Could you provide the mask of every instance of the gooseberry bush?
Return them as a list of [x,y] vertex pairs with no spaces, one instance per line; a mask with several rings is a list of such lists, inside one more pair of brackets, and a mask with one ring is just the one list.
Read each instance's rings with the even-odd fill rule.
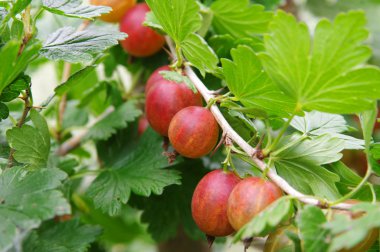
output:
[[[113,251],[120,246],[126,251],[146,251],[154,245],[160,251],[207,251],[207,245],[216,250],[224,244],[238,243],[242,250],[257,246],[264,251],[379,251],[380,208],[377,199],[380,194],[380,145],[377,141],[377,101],[380,97],[380,70],[370,45],[373,35],[368,29],[369,2],[362,6],[366,10],[351,10],[352,0],[340,14],[331,7],[326,18],[309,27],[278,1],[218,0],[121,0],[117,1],[45,0],[8,0],[0,3],[0,251]],[[357,154],[361,173],[354,172],[352,159]],[[316,1],[310,1],[311,8],[319,15]],[[49,93],[41,101],[36,98],[42,93]]]

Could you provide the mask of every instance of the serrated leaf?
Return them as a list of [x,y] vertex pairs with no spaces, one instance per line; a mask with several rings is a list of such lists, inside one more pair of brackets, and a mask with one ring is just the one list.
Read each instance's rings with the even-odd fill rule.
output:
[[97,123],[91,128],[85,137],[85,140],[105,140],[109,138],[112,134],[116,133],[117,129],[121,129],[127,127],[127,123],[132,122],[142,114],[140,110],[136,108],[135,102],[129,101],[120,106],[113,112]]
[[212,48],[208,46],[207,42],[198,34],[190,34],[182,43],[181,45],[184,55],[191,64],[198,69],[204,77],[206,72],[215,73],[217,68],[217,64],[219,63],[219,60]]
[[374,204],[366,203],[355,205],[352,209],[354,212],[365,211],[367,212],[361,217],[353,220],[349,218],[345,215],[339,215],[337,214],[334,218],[334,220],[324,225],[325,229],[331,232],[332,236],[332,240],[329,247],[328,251],[338,251],[344,249],[348,250],[354,247],[366,238],[368,233],[373,229],[380,227],[380,213],[379,206]]
[[364,149],[364,142],[362,139],[358,139],[341,133],[349,130],[350,128],[346,121],[342,115],[324,113],[316,111],[306,112],[304,117],[297,116],[291,121],[291,126],[304,134],[315,136],[319,136],[325,134],[341,139],[345,142],[344,145],[344,149]]
[[159,23],[163,28],[166,33],[177,43],[175,44],[181,44],[189,35],[198,30],[201,26],[201,17],[199,13],[199,5],[193,0],[146,0],[147,3],[154,14]]
[[176,237],[179,228],[184,230],[187,236],[191,237],[193,239],[199,239],[204,237],[204,235],[195,224],[191,214],[191,199],[195,188],[200,179],[204,176],[205,169],[192,169],[192,167],[202,168],[203,166],[201,160],[189,160],[176,166],[176,170],[179,170],[182,174],[182,181],[181,185],[173,185],[166,187],[162,195],[153,195],[149,198],[137,197],[132,197],[130,204],[134,207],[143,210],[141,218],[141,222],[148,224],[148,231],[156,241],[167,241],[168,239]]
[[278,147],[280,151],[274,152],[272,155],[278,174],[290,183],[294,187],[304,193],[308,194],[312,194],[329,199],[336,199],[340,197],[340,194],[335,184],[339,180],[339,176],[329,171],[323,167],[321,165],[337,161],[343,156],[339,153],[343,148],[343,141],[339,139],[324,135],[315,138],[302,140],[302,136],[294,135],[293,136],[285,138]]
[[85,79],[95,70],[96,66],[94,65],[90,66],[88,66],[80,70],[74,74],[70,76],[68,80],[57,87],[56,87],[54,91],[58,96],[62,96],[63,95],[69,91],[78,84],[79,84]]
[[33,109],[30,113],[30,117],[35,127],[28,125],[23,125],[21,128],[15,127],[7,131],[6,135],[10,146],[15,150],[14,157],[17,162],[23,163],[27,165],[31,168],[40,168],[46,166],[49,154],[50,148],[50,135],[47,124],[45,120],[37,111]]
[[166,157],[162,155],[162,138],[149,129],[148,129],[135,149],[134,149],[126,155],[121,155],[118,160],[113,160],[112,165],[96,178],[88,190],[88,194],[94,201],[95,206],[105,212],[114,215],[120,212],[121,205],[126,203],[129,199],[131,192],[147,197],[153,194],[162,194],[164,187],[174,184],[180,184],[180,177],[178,172],[173,170],[163,169],[169,166]]
[[267,32],[269,23],[272,19],[273,13],[265,11],[263,5],[250,4],[250,0],[236,0],[232,1],[228,0],[218,0],[213,3],[210,7],[213,13],[213,20],[212,24],[214,29],[217,34],[229,34],[236,38],[249,37]]
[[89,19],[93,20],[94,17],[102,16],[100,15],[108,13],[112,10],[112,8],[105,6],[84,5],[81,0],[42,0],[43,7],[50,12],[60,15],[77,18]]
[[1,102],[0,103],[0,121],[8,118],[9,114],[9,109],[6,104],[5,104]]
[[44,225],[32,234],[23,245],[24,251],[29,252],[37,251],[42,252],[84,252],[88,250],[90,243],[94,242],[101,233],[101,228],[96,226],[81,224],[78,219],[57,223],[51,222]]
[[233,241],[236,242],[253,237],[261,236],[265,236],[275,229],[282,223],[288,220],[292,215],[294,210],[292,200],[286,197],[282,197],[274,202],[261,212],[249,222],[240,229],[234,236]]
[[70,206],[61,193],[55,189],[61,185],[61,181],[66,178],[65,173],[57,169],[41,169],[32,171],[28,171],[21,167],[12,167],[14,168],[4,170],[0,177],[0,205],[0,221],[3,225],[0,225],[0,251],[6,251],[16,244],[21,242],[23,236],[33,229],[39,226],[43,220],[51,219],[56,215],[70,214]]
[[6,43],[0,50],[0,70],[0,94],[2,93],[3,89],[13,82],[26,68],[32,60],[33,61],[38,55],[38,51],[40,50],[41,46],[39,42],[33,40],[28,43],[23,51],[21,55],[18,55],[21,45],[19,41],[11,40]]
[[242,103],[246,108],[262,110],[269,115],[276,115],[287,116],[295,106],[292,100],[280,90],[277,87],[264,71],[260,62],[256,55],[249,47],[243,46],[239,46],[238,48],[231,51],[233,61],[222,59],[223,71],[228,86],[230,90],[234,95],[236,99]]
[[328,245],[326,241],[328,233],[323,226],[326,222],[326,218],[321,209],[315,206],[311,206],[309,205],[302,209],[300,213],[297,218],[297,223],[300,233],[300,237],[303,242],[303,248],[305,251],[322,252],[327,251]]
[[282,90],[294,99],[298,110],[303,109],[308,111],[315,110],[330,113],[355,113],[370,109],[374,100],[380,97],[380,70],[374,67],[357,67],[369,59],[371,55],[370,49],[361,43],[369,36],[365,28],[365,16],[361,11],[355,11],[338,15],[333,23],[327,20],[320,21],[316,28],[313,41],[311,41],[308,29],[305,24],[297,22],[294,17],[279,10],[270,26],[270,32],[264,38],[266,53],[260,54],[265,69],[271,78]]
[[40,52],[41,55],[51,60],[61,60],[73,63],[87,63],[93,60],[95,55],[100,53],[112,46],[118,44],[118,40],[122,40],[126,37],[125,33],[107,30],[91,29],[87,29],[83,31],[76,31],[76,29],[72,27],[63,27],[49,36],[45,42]]

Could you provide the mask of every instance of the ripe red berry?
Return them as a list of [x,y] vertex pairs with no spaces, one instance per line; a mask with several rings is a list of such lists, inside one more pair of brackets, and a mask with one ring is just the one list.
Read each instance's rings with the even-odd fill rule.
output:
[[203,107],[190,106],[181,110],[172,118],[169,128],[169,139],[175,150],[183,156],[190,158],[198,158],[208,154],[215,146],[218,140],[219,130],[218,124],[210,111]]
[[136,5],[125,13],[120,23],[120,31],[124,32],[128,34],[128,38],[120,42],[125,51],[134,56],[139,57],[145,57],[150,56],[156,53],[161,49],[165,42],[164,37],[155,31],[150,28],[143,25],[145,18],[146,13],[150,11],[149,7],[145,3],[141,3]]
[[162,79],[153,85],[153,86],[148,92],[146,98],[145,109],[146,115],[150,125],[155,131],[164,136],[168,136],[169,125],[174,115],[179,111],[184,108],[191,106],[202,106],[202,99],[199,93],[195,93],[184,83],[178,83],[164,79]]
[[138,122],[138,134],[141,135],[142,135],[149,126],[149,123],[146,117],[145,116],[141,116]]
[[234,231],[228,220],[227,213],[227,204],[229,196],[232,190],[241,179],[232,172],[226,172],[222,170],[216,170],[209,173],[201,179],[196,188],[193,195],[191,204],[192,214],[194,220],[201,231],[210,236],[226,236],[232,234]]
[[120,22],[120,21],[125,13],[136,4],[136,0],[90,0],[90,3],[94,5],[99,5],[108,6],[112,8],[112,11],[109,13],[101,15],[100,19],[106,22]]
[[238,230],[251,220],[254,217],[268,206],[273,202],[282,196],[282,190],[278,186],[271,182],[257,177],[251,177],[243,180],[235,187],[230,196],[228,202],[228,208],[227,212],[229,220],[234,229]]
[[162,71],[169,71],[171,70],[169,66],[165,65],[167,66],[162,66],[155,70],[151,75],[147,81],[145,88],[145,93],[147,93],[152,86],[156,83],[164,79],[162,75],[159,73]]

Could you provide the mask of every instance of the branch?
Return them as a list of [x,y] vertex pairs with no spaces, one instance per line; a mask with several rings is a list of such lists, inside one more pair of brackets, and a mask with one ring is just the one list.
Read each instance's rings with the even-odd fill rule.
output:
[[[213,104],[210,109],[219,125],[226,134],[232,140],[246,153],[250,156],[252,160],[259,169],[264,172],[266,169],[267,171],[267,176],[275,183],[285,192],[289,195],[295,198],[304,203],[321,207],[325,208],[330,206],[327,200],[321,201],[310,195],[306,195],[298,191],[294,188],[285,180],[281,177],[271,168],[267,169],[267,167],[266,163],[256,157],[256,149],[244,140],[231,126],[224,117],[217,105]],[[193,83],[197,89],[203,97],[207,103],[216,96],[212,94],[212,93],[198,77],[195,73],[190,66],[185,66],[185,70],[186,74]],[[330,207],[336,209],[347,210],[353,206],[351,204],[343,203],[334,205]],[[166,39],[172,54],[176,56],[176,51],[172,41],[167,37]]]

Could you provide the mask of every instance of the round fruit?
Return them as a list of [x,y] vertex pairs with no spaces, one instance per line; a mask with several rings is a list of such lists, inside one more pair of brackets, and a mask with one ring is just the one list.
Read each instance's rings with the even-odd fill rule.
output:
[[156,32],[150,28],[143,25],[145,18],[146,13],[150,11],[149,7],[144,3],[140,3],[142,4],[138,4],[125,13],[120,23],[120,31],[124,32],[128,34],[128,37],[124,40],[120,42],[125,51],[129,53],[130,55],[138,57],[145,57],[150,56],[158,52],[163,46],[165,42],[164,37]]
[[286,235],[287,232],[296,233],[297,235],[298,231],[295,226],[291,225],[292,226],[288,226],[279,228],[275,231],[270,234],[267,239],[264,248],[264,252],[268,252],[287,251],[296,251],[294,242]]
[[173,118],[170,123],[169,130],[169,139],[174,149],[184,157],[193,158],[198,158],[210,153],[217,143],[219,132],[219,127],[212,113],[207,109],[203,107],[192,106],[180,110]]
[[149,123],[146,117],[145,116],[141,116],[138,122],[138,134],[141,135],[144,133],[149,126]]
[[250,177],[243,180],[236,186],[232,192],[228,201],[228,209],[227,211],[229,220],[234,229],[238,230],[247,223],[254,217],[268,206],[273,202],[282,196],[282,190],[278,186],[271,182],[257,177]]
[[235,185],[239,183],[240,178],[231,172],[226,172],[220,169],[211,172],[202,178],[195,189],[192,199],[191,207],[193,219],[201,231],[210,236],[226,236],[231,234],[235,231],[229,223],[227,215],[227,204],[229,196]]
[[120,22],[120,21],[126,12],[136,4],[136,0],[91,0],[90,3],[94,5],[99,5],[108,6],[112,8],[112,11],[109,13],[101,15],[100,19],[106,22]]
[[202,106],[202,99],[199,93],[195,93],[184,83],[178,83],[164,79],[163,79],[154,84],[147,94],[146,99],[145,110],[147,118],[151,127],[157,132],[164,136],[168,136],[169,125],[174,115],[182,109],[191,106]]
[[152,86],[156,83],[164,79],[162,75],[159,73],[162,71],[169,71],[171,70],[169,66],[165,65],[167,66],[162,66],[155,70],[151,75],[147,81],[145,88],[145,93],[147,93]]

